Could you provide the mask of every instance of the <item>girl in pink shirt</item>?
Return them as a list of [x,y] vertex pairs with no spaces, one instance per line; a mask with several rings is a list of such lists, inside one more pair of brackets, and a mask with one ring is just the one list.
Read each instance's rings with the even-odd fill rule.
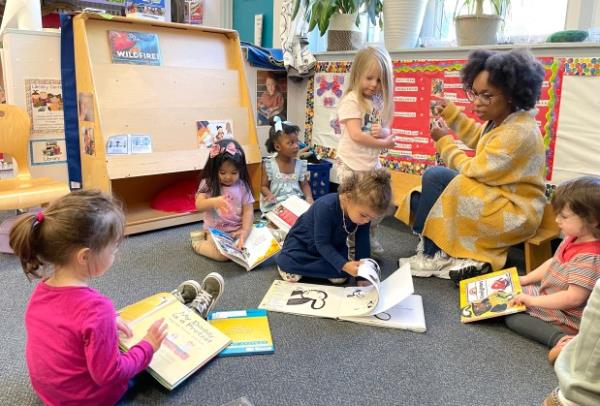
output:
[[129,380],[147,367],[166,336],[166,326],[161,319],[153,324],[144,338],[126,353],[119,352],[118,332],[131,337],[131,330],[118,316],[110,300],[88,286],[92,277],[101,276],[111,267],[124,230],[124,217],[121,210],[110,197],[96,191],[86,190],[71,193],[57,200],[44,210],[34,214],[23,214],[16,222],[10,232],[10,245],[20,259],[26,276],[41,278],[28,303],[25,316],[27,334],[26,359],[32,386],[43,402],[48,405],[84,404],[89,405],[115,404],[127,390]]
[[191,232],[192,249],[198,254],[219,261],[229,260],[219,252],[210,234],[206,232],[209,227],[231,234],[236,239],[238,248],[242,248],[251,230],[254,216],[253,207],[254,199],[252,194],[247,166],[244,152],[241,146],[234,140],[226,139],[214,143],[209,150],[209,157],[202,175],[195,201],[197,210],[204,213],[204,231]]

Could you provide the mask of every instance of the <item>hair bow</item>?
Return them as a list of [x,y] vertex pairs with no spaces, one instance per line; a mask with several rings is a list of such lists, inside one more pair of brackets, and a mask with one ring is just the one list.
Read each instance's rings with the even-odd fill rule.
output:
[[283,128],[281,119],[279,116],[275,116],[274,119],[274,127],[276,132],[283,131]]
[[210,158],[214,158],[218,155],[222,153],[226,152],[232,155],[239,153],[238,149],[237,148],[233,142],[229,142],[225,147],[221,147],[218,143],[214,143],[210,148],[209,155]]

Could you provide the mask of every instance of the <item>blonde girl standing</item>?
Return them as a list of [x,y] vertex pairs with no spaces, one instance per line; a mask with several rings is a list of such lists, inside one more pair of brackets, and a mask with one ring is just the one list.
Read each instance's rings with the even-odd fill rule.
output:
[[[375,46],[368,46],[358,51],[353,61],[350,76],[349,85],[338,107],[338,116],[342,133],[337,149],[337,172],[340,184],[351,174],[355,172],[364,172],[380,168],[379,156],[383,149],[394,147],[394,139],[390,129],[393,113],[393,103],[392,99],[393,81],[391,58],[386,50]],[[383,253],[383,249],[375,236],[377,227],[381,219],[377,219],[371,223],[371,250],[373,255],[379,255]]]

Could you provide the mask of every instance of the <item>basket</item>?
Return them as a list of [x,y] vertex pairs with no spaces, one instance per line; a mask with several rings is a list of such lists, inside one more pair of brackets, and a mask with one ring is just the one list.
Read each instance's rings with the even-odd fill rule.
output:
[[320,197],[330,192],[330,170],[333,164],[324,160],[319,163],[308,163],[308,169],[310,173],[310,185],[313,197],[315,200]]

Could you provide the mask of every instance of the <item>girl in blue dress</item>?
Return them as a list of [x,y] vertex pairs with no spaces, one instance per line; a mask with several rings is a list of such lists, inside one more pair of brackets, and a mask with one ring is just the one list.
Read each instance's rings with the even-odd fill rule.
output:
[[[276,259],[279,272],[283,280],[297,283],[303,276],[327,279],[334,284],[344,283],[349,276],[356,276],[361,260],[370,257],[369,227],[371,221],[381,216],[389,206],[392,196],[389,173],[383,169],[350,173],[340,186],[337,193],[328,194],[318,199],[305,213],[300,216],[286,237],[282,250]],[[350,245],[353,239],[356,246]]]
[[265,159],[263,163],[262,173],[260,207],[263,213],[273,210],[277,204],[294,195],[304,199],[312,205],[313,199],[309,183],[310,175],[307,169],[307,161],[297,158],[299,148],[298,143],[299,127],[287,121],[283,121],[277,116],[270,130],[266,146],[269,153],[276,153],[276,155]]

